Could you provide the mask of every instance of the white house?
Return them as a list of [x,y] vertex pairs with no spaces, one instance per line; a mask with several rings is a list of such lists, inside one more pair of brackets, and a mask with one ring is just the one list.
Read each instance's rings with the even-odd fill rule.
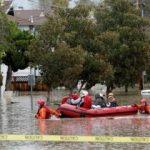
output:
[[14,17],[16,18],[18,27],[20,29],[23,31],[23,30],[30,31],[32,33],[36,32],[35,31],[36,26],[38,26],[45,22],[46,20],[44,13],[42,10],[14,10]]

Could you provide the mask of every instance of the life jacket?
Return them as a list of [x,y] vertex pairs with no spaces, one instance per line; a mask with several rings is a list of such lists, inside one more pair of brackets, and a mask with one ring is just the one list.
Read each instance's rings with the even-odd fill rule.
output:
[[39,109],[35,117],[38,119],[49,119],[51,117],[51,113],[49,109],[45,106],[44,106],[40,108]]
[[62,104],[67,103],[67,101],[69,98],[69,96],[66,96],[62,98],[61,103]]
[[83,105],[82,103],[81,107],[90,109],[92,105],[92,101],[91,96],[88,95],[84,97],[83,100]]

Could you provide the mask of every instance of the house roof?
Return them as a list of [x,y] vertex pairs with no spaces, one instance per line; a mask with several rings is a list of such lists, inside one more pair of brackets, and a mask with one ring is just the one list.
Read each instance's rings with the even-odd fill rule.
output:
[[46,19],[44,12],[41,10],[15,10],[14,13],[14,17],[16,18],[18,25],[40,25],[47,20]]
[[17,22],[17,18],[13,16],[9,15],[7,15],[8,20],[10,21]]
[[19,69],[17,72],[13,72],[12,75],[13,76],[28,76],[30,73],[30,67],[28,67],[22,70]]

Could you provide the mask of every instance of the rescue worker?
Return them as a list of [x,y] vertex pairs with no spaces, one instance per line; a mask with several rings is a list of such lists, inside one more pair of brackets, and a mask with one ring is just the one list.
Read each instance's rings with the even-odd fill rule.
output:
[[[83,104],[82,102],[81,107],[89,109],[91,109],[92,105],[92,99],[90,95],[89,95],[87,91],[81,91],[81,94],[80,94],[83,100]],[[82,95],[82,93],[83,93],[83,94]],[[87,93],[87,94],[86,95],[86,93]]]
[[92,105],[92,101],[91,96],[89,96],[88,92],[85,90],[81,90],[80,93],[80,97],[78,99],[74,100],[75,99],[70,99],[68,103],[72,105],[76,105],[76,106],[90,109]]
[[71,99],[75,100],[79,98],[79,96],[77,92],[73,92],[68,95],[70,96],[66,96],[62,98],[61,103],[61,104],[68,103],[69,103],[70,99]]
[[140,100],[140,105],[138,105],[138,106],[140,113],[144,114],[147,113],[146,108],[147,104],[148,106],[146,99],[144,98]]
[[106,104],[108,108],[109,107],[114,107],[118,106],[118,105],[113,93],[109,93],[108,96],[108,103]]
[[39,99],[38,101],[37,99],[37,103],[39,106],[38,110],[35,116],[35,118],[40,119],[48,119],[52,116],[50,115],[56,115],[54,116],[59,117],[62,115],[57,111],[55,110],[50,108],[47,106],[46,105],[45,101],[43,99]]

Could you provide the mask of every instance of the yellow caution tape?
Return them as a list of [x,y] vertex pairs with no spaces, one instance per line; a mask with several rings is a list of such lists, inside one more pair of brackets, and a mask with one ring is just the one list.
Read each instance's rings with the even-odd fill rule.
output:
[[150,143],[150,137],[126,137],[108,136],[85,136],[67,135],[22,135],[4,134],[0,134],[0,141],[47,141],[64,142],[102,142],[119,143],[117,142],[124,143]]

